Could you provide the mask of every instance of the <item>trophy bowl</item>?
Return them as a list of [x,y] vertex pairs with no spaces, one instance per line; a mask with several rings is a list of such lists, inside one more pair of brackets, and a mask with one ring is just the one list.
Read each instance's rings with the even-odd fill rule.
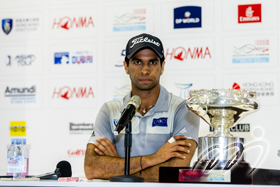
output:
[[234,126],[242,119],[246,116],[258,110],[260,105],[255,101],[256,96],[256,92],[248,91],[244,90],[224,89],[211,89],[207,90],[203,89],[199,90],[190,91],[190,96],[187,100],[186,104],[190,111],[196,114],[211,126],[215,128],[214,133],[207,136],[216,137],[233,137],[230,133],[229,128]]
[[259,105],[256,100],[256,92],[243,90],[225,89],[204,89],[200,90],[194,90],[189,93],[190,97],[187,99],[186,104],[190,111],[194,113],[215,129],[212,135],[211,133],[205,137],[199,137],[198,142],[198,161],[195,165],[199,165],[204,167],[210,169],[214,166],[217,166],[221,168],[229,168],[239,160],[244,161],[243,146],[244,142],[244,138],[234,137],[230,132],[230,128],[234,126],[246,116],[258,110],[259,109]]

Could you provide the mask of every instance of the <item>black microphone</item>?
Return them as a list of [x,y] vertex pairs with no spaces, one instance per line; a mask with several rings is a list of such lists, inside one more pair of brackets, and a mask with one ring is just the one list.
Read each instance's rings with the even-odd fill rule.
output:
[[139,107],[141,103],[141,98],[139,96],[135,95],[136,96],[131,97],[128,103],[127,107],[122,113],[122,115],[119,120],[114,131],[114,134],[117,135],[122,131],[125,126],[126,128],[127,123],[132,119],[135,114],[136,111]]
[[55,171],[53,172],[46,173],[35,176],[31,176],[29,177],[34,177],[42,179],[48,179],[63,177],[70,177],[72,176],[72,172],[70,163],[67,161],[60,161],[57,165]]
[[54,172],[58,174],[56,175],[59,177],[70,177],[72,176],[72,172],[70,163],[66,161],[61,161],[57,164],[56,169]]

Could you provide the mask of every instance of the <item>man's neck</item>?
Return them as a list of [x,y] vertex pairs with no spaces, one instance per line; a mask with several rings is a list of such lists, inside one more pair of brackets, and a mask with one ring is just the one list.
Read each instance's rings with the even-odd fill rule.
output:
[[141,103],[140,108],[149,108],[154,105],[156,104],[160,91],[160,86],[158,83],[153,89],[149,90],[141,90],[132,87],[132,96],[134,95],[138,95],[141,99]]

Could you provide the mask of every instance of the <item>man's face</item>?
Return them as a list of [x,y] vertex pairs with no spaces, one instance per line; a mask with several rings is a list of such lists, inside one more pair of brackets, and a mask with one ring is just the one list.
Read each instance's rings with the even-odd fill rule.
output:
[[143,49],[138,52],[130,59],[129,60],[129,65],[128,67],[125,61],[123,61],[126,73],[129,75],[133,86],[140,90],[150,90],[154,88],[155,86],[159,84],[160,75],[162,75],[164,68],[165,62],[162,62],[162,66],[160,63],[160,58],[150,49]]

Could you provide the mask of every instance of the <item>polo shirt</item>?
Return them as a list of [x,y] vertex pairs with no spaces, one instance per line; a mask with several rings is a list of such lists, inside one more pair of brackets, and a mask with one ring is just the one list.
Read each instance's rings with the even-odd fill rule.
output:
[[[155,154],[161,146],[162,147],[171,137],[178,135],[185,135],[189,139],[198,140],[199,122],[199,117],[189,111],[185,104],[185,100],[168,92],[163,86],[160,86],[160,93],[155,106],[143,116],[137,112],[131,121],[132,129],[132,138],[131,157]],[[125,158],[125,153],[124,142],[125,128],[118,135],[114,135],[114,131],[122,112],[127,106],[128,101],[131,97],[131,92],[123,98],[117,101],[110,101],[103,104],[97,116],[94,128],[94,132],[88,142],[93,144],[97,138],[105,137],[106,138],[116,145],[116,149],[121,158]]]

